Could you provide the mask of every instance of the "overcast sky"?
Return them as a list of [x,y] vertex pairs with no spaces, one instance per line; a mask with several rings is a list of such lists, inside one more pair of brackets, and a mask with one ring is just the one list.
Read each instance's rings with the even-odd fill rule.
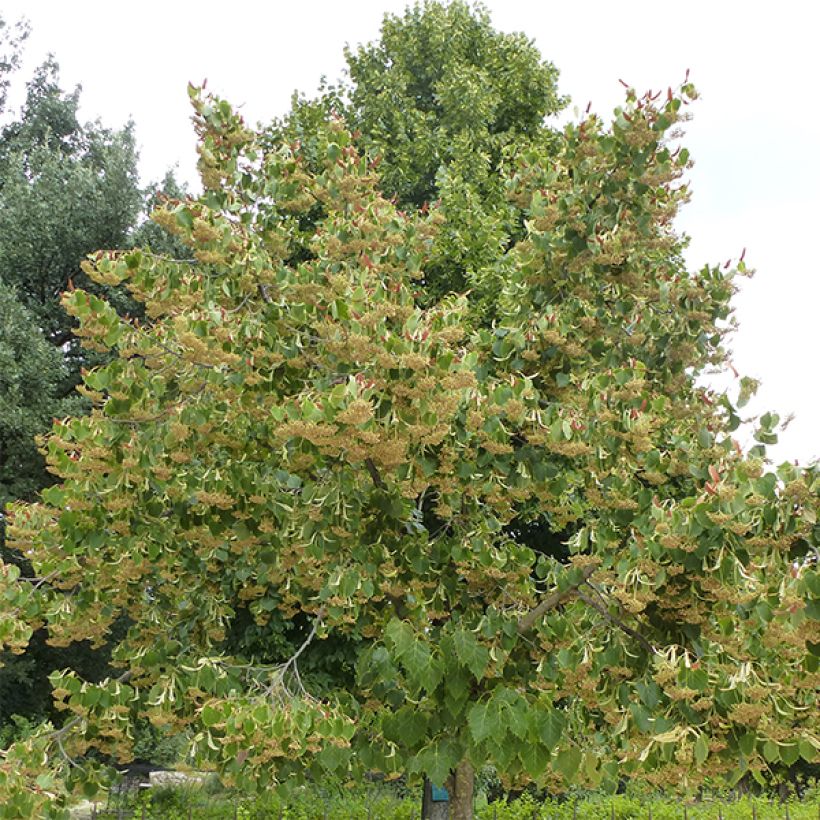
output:
[[[561,71],[560,88],[581,110],[589,103],[605,118],[624,97],[619,78],[642,90],[679,84],[688,68],[701,94],[685,142],[696,164],[691,173],[693,196],[678,224],[692,239],[688,257],[692,268],[738,257],[743,248],[757,275],[745,284],[735,301],[740,328],[732,344],[736,369],[763,381],[757,401],[746,410],[797,414],[772,453],[775,460],[820,458],[820,262],[814,246],[820,218],[820,109],[817,104],[820,60],[814,4],[799,0],[763,3],[691,0],[687,3],[589,0],[582,3],[496,0],[486,3],[497,29],[524,31]],[[209,87],[239,106],[250,121],[268,120],[287,111],[292,90],[314,91],[321,74],[335,80],[343,68],[342,46],[376,39],[383,13],[403,11],[406,2],[363,0],[344,3],[327,0],[216,2],[209,0],[142,0],[134,5],[103,0],[3,0],[1,12],[8,22],[26,15],[34,29],[27,48],[28,69],[52,51],[60,64],[64,87],[82,84],[82,113],[112,127],[135,121],[144,181],[158,179],[175,164],[182,179],[195,180],[195,153],[186,92],[186,84],[207,78]]]

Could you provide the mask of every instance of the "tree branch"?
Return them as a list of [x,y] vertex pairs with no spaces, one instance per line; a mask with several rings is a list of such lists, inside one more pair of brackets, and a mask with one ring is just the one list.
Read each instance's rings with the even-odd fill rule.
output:
[[[76,726],[85,719],[85,715],[78,715],[58,729],[50,733],[49,737],[55,739],[61,746],[61,739]],[[133,675],[133,670],[129,669],[115,679],[115,683],[123,683],[128,681]]]
[[286,672],[290,669],[300,690],[304,693],[304,688],[299,675],[297,662],[299,658],[311,643],[315,637],[319,628],[322,623],[326,613],[325,609],[323,608],[317,612],[313,622],[312,627],[307,637],[297,650],[286,662],[275,669],[271,678],[270,683],[264,693],[266,697],[272,696],[275,690],[284,685]]
[[365,464],[375,486],[381,489],[385,489],[386,486],[379,473],[374,463],[371,458],[365,458]]
[[611,613],[607,608],[597,601],[578,591],[577,598],[598,612],[611,623],[625,633],[640,643],[651,654],[656,654],[657,650],[646,637],[632,628],[619,618]]
[[565,599],[577,593],[577,589],[589,579],[596,570],[595,566],[587,565],[582,571],[582,579],[564,590],[557,590],[544,597],[539,604],[518,621],[518,633],[528,632],[544,614],[560,605]]

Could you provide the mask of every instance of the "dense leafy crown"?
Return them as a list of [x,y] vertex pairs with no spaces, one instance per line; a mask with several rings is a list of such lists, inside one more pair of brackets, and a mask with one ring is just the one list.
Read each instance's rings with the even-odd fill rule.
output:
[[497,283],[481,277],[503,249],[521,237],[520,211],[512,206],[504,192],[505,167],[522,145],[538,143],[549,152],[554,134],[543,126],[545,119],[566,105],[556,90],[558,72],[522,34],[504,34],[493,29],[486,11],[457,1],[445,6],[429,1],[410,8],[402,16],[386,15],[378,42],[346,49],[347,77],[337,86],[328,86],[317,100],[296,99],[293,109],[274,137],[301,141],[308,163],[315,157],[314,143],[317,123],[331,112],[342,115],[360,147],[378,163],[379,189],[403,209],[426,209],[433,201],[446,218],[426,259],[420,284],[426,305],[454,291],[472,290],[475,313],[488,313],[497,295]]
[[[515,151],[498,183],[522,224],[520,237],[485,264],[499,286],[492,325],[479,318],[469,295],[450,294],[428,307],[418,285],[448,223],[443,206],[402,210],[382,193],[376,160],[340,120],[317,121],[311,145],[273,141],[250,130],[225,102],[192,89],[205,193],[160,207],[153,219],[190,247],[191,262],[136,251],[96,254],[84,268],[94,283],[124,284],[146,308],[143,322],[124,320],[106,301],[81,289],[63,294],[85,346],[117,353],[109,364],[85,373],[83,391],[96,406],[90,416],[56,422],[48,447],[49,464],[63,482],[14,512],[13,544],[30,558],[38,576],[26,582],[9,566],[0,567],[0,641],[22,649],[36,623],[46,622],[53,642],[104,638],[111,625],[125,616],[131,628],[113,653],[123,675],[94,686],[71,674],[54,675],[55,696],[71,718],[58,732],[48,727],[3,753],[0,782],[6,816],[22,816],[83,777],[66,762],[93,750],[125,758],[133,721],[140,715],[191,737],[191,759],[248,790],[322,771],[426,774],[442,783],[458,765],[490,763],[514,783],[613,785],[630,774],[664,785],[698,785],[708,776],[761,776],[771,764],[817,758],[820,600],[817,470],[786,465],[766,473],[763,446],[743,454],[730,436],[740,421],[730,398],[701,387],[697,377],[721,363],[734,277],[744,266],[686,271],[672,220],[685,195],[686,152],[670,144],[694,89],[686,83],[675,93],[629,97],[609,128],[593,115],[551,137],[548,153],[538,135]],[[260,628],[283,617],[305,625],[301,649],[274,665],[227,651],[233,620],[246,609]],[[297,669],[302,654],[342,634],[356,647],[356,681],[319,698],[304,689]],[[776,417],[762,418],[758,438],[770,442]]]

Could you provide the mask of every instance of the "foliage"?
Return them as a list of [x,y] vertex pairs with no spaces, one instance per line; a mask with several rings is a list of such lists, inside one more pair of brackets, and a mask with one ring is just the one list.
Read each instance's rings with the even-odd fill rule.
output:
[[[57,65],[51,58],[38,68],[29,82],[22,111],[6,110],[7,91],[18,71],[26,26],[0,23],[0,114],[4,115],[0,138],[0,555],[30,576],[32,568],[24,556],[5,548],[4,506],[12,500],[33,500],[42,488],[53,482],[34,440],[49,429],[53,419],[83,413],[89,406],[75,391],[81,365],[95,362],[94,354],[82,353],[70,331],[72,321],[59,305],[59,294],[72,280],[79,284],[84,280],[79,265],[86,253],[97,248],[122,246],[142,200],[136,181],[136,155],[130,128],[118,132],[103,128],[99,123],[81,124],[78,119],[79,89],[67,94],[60,90]],[[0,652],[0,727],[14,714],[40,719],[53,711],[48,675],[53,669],[71,667],[96,681],[106,667],[106,655],[77,644],[69,650],[49,647],[45,630],[37,630],[22,656]],[[132,303],[120,294],[108,293],[122,311]]]
[[[478,322],[469,295],[450,294],[428,305],[415,297],[429,254],[450,219],[444,206],[403,210],[383,195],[376,166],[339,119],[318,120],[311,144],[278,143],[249,129],[228,103],[191,88],[205,193],[160,207],[153,219],[189,247],[191,262],[139,250],[95,254],[83,270],[99,286],[125,285],[144,306],[145,321],[129,320],[98,294],[76,288],[62,297],[85,347],[114,356],[82,377],[92,414],[55,423],[48,445],[49,466],[62,480],[34,504],[16,505],[11,536],[41,580],[25,580],[14,567],[0,564],[1,640],[18,652],[41,621],[57,644],[106,641],[113,623],[129,622],[112,655],[122,675],[94,684],[71,672],[53,674],[54,697],[69,719],[9,747],[0,768],[5,817],[48,815],[76,785],[94,791],[96,776],[67,763],[92,753],[128,758],[135,719],[190,735],[189,761],[249,793],[311,777],[358,777],[367,770],[449,783],[459,818],[471,817],[473,767],[492,763],[510,786],[565,787],[568,783],[614,791],[622,777],[689,790],[713,779],[765,778],[770,766],[817,758],[820,597],[817,467],[765,469],[764,458],[777,418],[760,419],[759,446],[744,454],[730,436],[740,422],[732,398],[700,387],[699,376],[723,362],[736,267],[686,271],[672,220],[686,193],[687,154],[673,139],[695,89],[688,83],[660,98],[630,92],[608,128],[595,115],[567,126],[544,153],[537,140],[516,150],[498,181],[524,229],[521,238],[499,254],[495,323]],[[260,627],[290,621],[300,633],[292,653],[273,665],[229,651],[229,632],[240,609]],[[330,635],[351,641],[356,677],[319,697],[305,690],[298,662]],[[529,526],[566,541],[561,550],[535,548],[516,534]],[[484,221],[486,212],[467,208],[460,219]]]
[[29,33],[27,25],[22,22],[11,25],[0,16],[0,115],[5,115],[8,93],[14,73],[19,67],[21,57],[22,45]]
[[[476,820],[532,820],[536,818],[548,818],[552,820],[643,820],[681,820],[683,812],[680,802],[657,796],[642,800],[624,795],[604,796],[598,795],[579,801],[537,801],[528,796],[507,804],[494,803],[476,812]],[[787,803],[771,800],[745,797],[740,799],[693,800],[686,804],[687,816],[693,820],[748,820],[754,816],[762,820],[783,820],[787,816],[793,820],[812,820],[818,805],[811,801],[791,801]]]
[[[66,376],[65,364],[59,352],[46,341],[30,312],[19,302],[14,291],[0,280],[0,556],[30,574],[31,568],[23,556],[4,549],[5,507],[11,500],[34,500],[39,490],[50,483],[43,458],[36,450],[34,439],[50,430],[53,417],[66,416],[81,409],[78,400],[60,398],[61,386]],[[23,656],[10,656],[0,650],[0,728],[15,714],[41,718],[51,708],[51,698],[47,675],[51,670],[67,666],[66,654],[49,651],[42,634],[37,634]]]
[[53,416],[69,415],[77,406],[59,397],[60,386],[65,377],[65,365],[59,352],[45,340],[35,320],[27,309],[17,300],[15,292],[0,280],[0,510],[12,499],[33,500],[40,489],[48,483],[44,460],[37,454],[33,444],[34,438],[49,430]]
[[[171,258],[186,258],[189,254],[189,249],[181,241],[148,218],[152,212],[169,200],[178,200],[188,196],[187,185],[178,182],[173,171],[168,171],[160,182],[149,185],[143,208],[145,219],[129,234],[129,246],[143,248],[151,252]],[[139,310],[139,305],[134,304],[133,308]]]
[[316,817],[325,820],[366,820],[370,818],[392,818],[396,820],[414,820],[419,812],[417,800],[400,796],[394,790],[380,789],[371,786],[343,790],[308,788],[299,789],[287,795],[269,794],[250,799],[229,792],[217,793],[203,789],[164,788],[160,791],[153,789],[142,796],[136,808],[146,807],[146,812],[173,819],[175,810],[180,818],[185,818],[189,809],[193,808],[199,818],[249,818],[275,817],[284,820],[311,820]]
[[174,734],[163,728],[154,726],[148,720],[139,720],[134,723],[133,734],[133,745],[131,751],[134,760],[150,762],[154,766],[172,769],[176,767],[183,758],[188,739],[184,735]]
[[427,2],[408,9],[403,16],[386,15],[378,42],[345,51],[350,80],[344,113],[352,130],[360,129],[362,143],[371,155],[381,156],[381,187],[388,196],[395,195],[401,207],[419,208],[436,199],[441,192],[443,178],[452,173],[486,196],[485,185],[493,185],[505,148],[525,136],[539,136],[545,116],[557,112],[565,103],[556,93],[557,69],[543,60],[534,45],[523,34],[504,34],[493,29],[487,11],[458,2],[446,5]]
[[[67,95],[59,89],[57,64],[51,58],[34,72],[20,116],[11,116],[0,131],[0,267],[2,386],[0,415],[0,505],[13,498],[29,500],[50,481],[34,445],[34,436],[44,433],[52,418],[80,412],[81,406],[73,390],[79,379],[79,367],[89,357],[81,355],[70,329],[71,320],[59,305],[59,295],[72,279],[79,284],[83,279],[79,263],[90,250],[121,246],[141,204],[136,181],[136,156],[130,129],[115,133],[95,124],[81,125],[77,118],[79,90]],[[5,56],[0,61],[0,109],[4,114],[5,93],[19,65],[20,50],[26,29],[0,24],[0,31],[6,33]]]
[[[0,134],[0,274],[7,286],[13,287],[49,342],[62,351],[70,368],[62,392],[67,396],[79,379],[79,367],[87,362],[71,332],[72,322],[59,305],[59,294],[69,286],[86,283],[79,264],[86,254],[101,248],[122,247],[141,205],[136,168],[136,152],[130,126],[120,132],[106,129],[97,123],[83,125],[78,121],[79,89],[67,95],[60,89],[57,64],[51,59],[38,68],[28,84],[26,98],[20,117],[7,124]],[[108,294],[116,302],[116,294]]]
[[349,80],[327,89],[318,101],[296,100],[283,136],[304,142],[306,156],[314,156],[317,119],[334,110],[346,120],[358,147],[378,166],[381,191],[401,208],[417,210],[437,201],[438,213],[447,216],[427,251],[423,275],[418,282],[425,302],[434,302],[451,292],[473,288],[473,308],[489,311],[498,289],[491,272],[505,248],[522,235],[520,211],[511,206],[504,193],[502,169],[517,149],[535,143],[549,151],[554,134],[542,126],[545,118],[561,110],[566,102],[556,91],[558,72],[552,64],[543,61],[533,43],[521,34],[504,34],[493,29],[486,9],[457,1],[446,5],[426,1],[409,8],[403,16],[385,15],[379,41],[345,51]]
[[[274,818],[285,820],[407,820],[417,817],[418,801],[413,796],[370,785],[340,790],[311,787],[303,788],[285,796],[272,793],[251,800],[237,794],[194,787],[165,787],[149,790],[127,806],[139,812],[144,808],[147,816],[171,820],[187,818],[190,809],[199,820]],[[536,799],[529,795],[510,801],[477,801],[475,816],[477,820],[594,820],[682,820],[681,803],[658,794],[641,798],[625,795],[590,794],[581,800]],[[695,820],[750,820],[753,816],[763,820],[815,820],[817,809],[816,795],[802,800],[783,801],[745,796],[741,798],[725,795],[693,800],[686,805],[687,816]]]

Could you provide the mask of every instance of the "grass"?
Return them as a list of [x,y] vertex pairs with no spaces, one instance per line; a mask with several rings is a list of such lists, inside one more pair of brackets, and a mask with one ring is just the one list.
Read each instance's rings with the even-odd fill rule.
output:
[[[135,817],[158,818],[165,820],[348,820],[417,820],[420,813],[420,797],[418,791],[408,792],[375,785],[325,791],[314,788],[297,789],[286,797],[271,793],[252,798],[222,790],[217,781],[212,781],[200,787],[160,787],[142,793],[128,804]],[[476,820],[820,820],[820,790],[814,789],[802,800],[781,801],[762,797],[707,799],[685,802],[670,796],[591,795],[580,798],[539,800],[528,794],[512,802],[477,800]],[[109,817],[117,817],[116,809]]]

